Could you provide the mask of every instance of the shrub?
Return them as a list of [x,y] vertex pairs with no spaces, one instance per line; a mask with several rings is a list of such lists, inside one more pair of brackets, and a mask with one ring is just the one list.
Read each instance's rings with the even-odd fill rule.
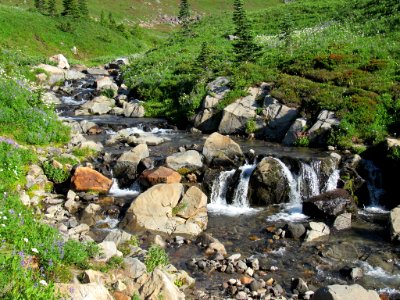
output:
[[47,161],[45,162],[44,162],[42,166],[45,174],[49,180],[53,181],[55,183],[59,184],[64,182],[67,181],[70,176],[70,172],[65,166],[59,167],[55,167],[51,162]]
[[257,125],[255,120],[253,119],[249,119],[246,123],[246,133],[249,134],[254,133],[257,129]]
[[156,267],[160,266],[164,266],[168,264],[169,260],[168,255],[164,249],[157,245],[152,245],[149,249],[145,259],[145,262],[146,268],[148,272],[152,272]]

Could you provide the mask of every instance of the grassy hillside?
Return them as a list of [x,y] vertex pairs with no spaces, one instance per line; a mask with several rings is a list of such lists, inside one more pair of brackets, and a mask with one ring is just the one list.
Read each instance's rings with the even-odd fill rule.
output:
[[[126,19],[135,21],[142,20],[150,20],[164,14],[171,15],[177,15],[180,1],[176,0],[145,1],[141,0],[124,0],[110,1],[88,0],[89,9],[92,16],[99,16],[102,10],[105,11],[110,11],[119,19]],[[231,5],[232,1],[222,0],[203,0],[199,1],[189,1],[193,11],[196,13],[215,14],[227,10],[232,10]],[[277,4],[282,2],[278,0],[267,1],[263,0],[248,0],[246,3],[246,8],[250,10],[256,10],[263,9],[272,4]],[[33,6],[33,1],[17,0],[0,0],[0,4],[3,4],[17,6],[28,8]],[[59,0],[59,11],[61,8],[61,0]]]
[[[135,36],[126,37],[119,32],[100,25],[99,23],[91,21],[77,20],[59,17],[51,18],[38,13],[17,8],[0,5],[0,47],[7,49],[16,49],[21,50],[24,54],[34,56],[47,56],[59,53],[63,53],[69,58],[86,61],[96,58],[107,57],[112,57],[140,52],[147,48],[146,43],[151,42],[150,38],[146,37],[143,32],[137,31]],[[75,45],[78,49],[78,53],[75,57],[70,50]]]
[[[260,58],[256,62],[239,65],[234,62],[232,43],[226,37],[234,32],[230,12],[219,18],[207,17],[192,27],[193,37],[185,38],[178,34],[171,40],[135,62],[131,70],[126,72],[126,77],[136,96],[147,101],[149,113],[166,115],[181,121],[181,115],[186,114],[188,118],[194,114],[204,96],[204,86],[207,81],[219,75],[231,75],[233,91],[219,109],[241,95],[246,87],[261,81],[273,81],[275,85],[272,95],[290,106],[299,106],[303,115],[313,121],[321,109],[335,110],[343,121],[331,139],[331,143],[347,148],[356,143],[375,143],[381,140],[388,134],[398,134],[399,124],[399,70],[398,63],[400,54],[398,41],[400,36],[398,2],[387,0],[377,5],[374,1],[366,0],[348,2],[343,0],[325,1],[298,0],[289,4],[283,4],[249,14],[256,41],[262,49]],[[196,61],[203,42],[207,42],[210,54],[205,73],[200,71]]]

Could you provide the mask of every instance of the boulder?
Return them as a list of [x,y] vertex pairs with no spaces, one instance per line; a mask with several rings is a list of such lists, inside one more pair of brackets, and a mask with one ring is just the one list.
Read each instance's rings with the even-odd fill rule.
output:
[[285,227],[285,231],[288,233],[285,235],[289,238],[299,239],[304,236],[305,232],[306,234],[306,229],[304,225],[300,223],[288,223]]
[[285,145],[291,146],[294,145],[298,138],[298,133],[303,132],[306,130],[307,126],[307,120],[303,118],[299,118],[294,121],[285,135],[285,136],[282,142]]
[[127,138],[127,143],[130,145],[146,144],[150,146],[154,146],[159,145],[170,140],[169,138],[157,136],[153,134],[145,133],[147,134],[136,134],[132,135]]
[[275,99],[270,96],[266,96],[264,100],[264,107],[263,113],[264,119],[268,120],[266,128],[264,130],[264,135],[267,140],[281,142],[298,115],[298,109],[289,107],[280,103]]
[[100,253],[96,259],[98,261],[103,262],[107,262],[111,257],[115,256],[122,257],[123,255],[119,250],[118,252],[117,247],[115,243],[111,241],[103,241],[102,243],[98,244],[100,252]]
[[141,183],[146,186],[152,186],[161,183],[179,183],[182,179],[181,175],[177,172],[171,169],[162,166],[157,168],[143,171],[143,172],[139,178]]
[[166,163],[167,167],[177,171],[182,169],[186,169],[191,171],[199,169],[203,167],[202,158],[200,154],[196,151],[194,150],[190,150],[182,153],[177,153],[167,157],[166,159]]
[[149,150],[146,144],[140,144],[129,151],[125,152],[119,157],[115,166],[113,170],[115,178],[120,178],[124,179],[123,185],[131,183],[137,176],[137,167],[140,161],[145,158],[149,157]]
[[101,209],[101,206],[93,203],[90,203],[84,210],[81,217],[80,222],[89,225],[87,226],[92,226],[96,224],[96,222],[102,219],[102,217],[100,213]]
[[332,285],[325,287],[323,287],[317,290],[311,300],[346,300],[350,299],[375,300],[381,300],[377,292],[372,290],[367,290],[357,284],[352,285]]
[[140,118],[144,117],[145,115],[145,111],[144,106],[139,103],[132,103],[124,102],[123,105],[123,113],[125,117]]
[[99,91],[109,90],[113,90],[114,91],[114,95],[116,95],[118,91],[118,87],[112,79],[113,78],[111,78],[107,76],[103,76],[105,77],[101,77],[96,80],[96,89]]
[[390,233],[392,241],[396,241],[396,242],[400,240],[400,206],[397,207],[391,210],[390,215]]
[[351,228],[352,214],[350,213],[343,213],[336,217],[336,218],[333,224],[333,228],[334,228],[337,230],[343,230]]
[[243,98],[237,100],[233,103],[224,108],[223,113],[222,119],[219,126],[218,131],[223,134],[244,133],[246,129],[246,125],[248,121],[255,119],[256,115],[256,110],[259,106],[256,101],[262,90],[259,88],[251,88],[249,91],[250,95]]
[[105,286],[101,284],[95,283],[83,284],[73,283],[63,284],[55,283],[55,290],[59,292],[59,294],[64,295],[67,299],[82,300],[114,300]]
[[181,300],[185,299],[185,296],[179,289],[161,269],[157,268],[151,273],[150,277],[140,289],[140,295],[145,299],[153,300],[157,300],[161,297],[165,300]]
[[103,284],[105,283],[106,275],[103,273],[99,271],[91,270],[85,270],[81,276],[82,280],[80,281],[83,283],[92,283]]
[[90,168],[86,167],[78,167],[75,172],[71,180],[72,186],[75,191],[93,191],[101,193],[107,193],[111,187],[112,183],[112,180],[106,177],[100,173]]
[[342,189],[338,189],[326,192],[320,195],[312,197],[307,200],[303,201],[303,213],[313,218],[322,219],[333,219],[339,215],[347,212],[351,212],[354,208],[354,204],[351,196],[346,190]]
[[127,276],[132,279],[137,279],[146,273],[146,266],[139,259],[132,257],[125,257],[124,260],[123,267],[126,272]]
[[195,117],[194,122],[194,126],[198,129],[202,131],[202,132],[209,133],[217,131],[220,123],[221,122],[222,114],[217,111],[216,109],[209,108],[205,108],[199,112]]
[[197,186],[191,186],[187,191],[177,206],[176,215],[185,219],[189,219],[194,217],[199,214],[200,210],[204,210],[207,216],[207,197]]
[[203,149],[203,154],[206,159],[207,163],[215,165],[227,163],[228,164],[232,164],[238,160],[242,160],[244,156],[240,146],[229,137],[222,135],[218,133],[212,133],[206,140]]
[[115,243],[117,247],[121,244],[130,241],[132,237],[132,235],[122,230],[118,229],[114,229],[105,237],[104,241],[110,241]]
[[108,76],[109,74],[110,73],[106,70],[102,68],[87,68],[85,72],[90,75],[99,76]]
[[56,63],[57,63],[57,67],[61,69],[70,69],[70,65],[69,65],[68,61],[65,56],[61,54],[57,54],[49,58],[50,61]]
[[42,100],[45,104],[50,105],[57,105],[61,104],[61,100],[52,92],[47,92],[42,95]]
[[65,73],[65,79],[68,80],[78,80],[82,79],[86,77],[85,74],[77,70],[66,70]]
[[54,84],[65,80],[65,71],[62,69],[54,66],[42,64],[41,64],[36,67],[45,71],[47,77],[46,79],[49,84]]
[[230,90],[228,86],[229,82],[230,82],[228,78],[224,77],[218,77],[213,81],[209,83],[208,83],[207,87],[208,97],[206,97],[203,103],[203,107],[206,108],[213,108],[217,105],[218,101],[222,99]]
[[82,115],[100,115],[107,114],[115,105],[115,100],[109,98],[105,96],[101,96],[94,98],[94,99],[83,104],[79,109],[75,111],[75,115],[77,116]]
[[250,203],[253,205],[266,205],[284,203],[289,201],[289,185],[281,166],[277,160],[271,157],[266,157],[259,163],[250,178]]
[[157,184],[138,196],[128,209],[122,223],[123,228],[129,232],[134,232],[138,229],[147,229],[159,232],[166,232],[170,233],[173,232],[176,226],[176,222],[173,218],[173,208],[176,207],[184,191],[182,183],[171,183],[169,184]]
[[217,253],[221,254],[222,255],[227,255],[227,252],[224,246],[220,241],[209,234],[204,232],[198,236],[196,240],[196,244],[200,244],[204,247],[208,247],[206,249],[206,253],[207,255],[211,255]]
[[317,118],[317,120],[308,132],[310,140],[311,143],[317,145],[323,145],[325,144],[327,140],[327,136],[329,132],[333,126],[338,126],[340,123],[339,119],[336,116],[334,112],[326,110],[322,110],[324,111],[321,111]]
[[329,227],[324,223],[320,222],[310,222],[309,225],[309,230],[308,230],[306,235],[305,242],[311,242],[325,236],[329,235],[330,233]]

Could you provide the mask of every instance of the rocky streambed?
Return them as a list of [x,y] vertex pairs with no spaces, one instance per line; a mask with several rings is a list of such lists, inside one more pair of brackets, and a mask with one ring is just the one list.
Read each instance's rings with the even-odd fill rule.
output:
[[[72,149],[95,149],[99,153],[86,165],[90,168],[74,167],[72,179],[56,186],[56,191],[60,194],[47,201],[47,220],[70,237],[82,240],[93,240],[99,243],[111,241],[117,246],[125,234],[136,234],[144,247],[156,243],[166,248],[173,264],[179,269],[186,270],[197,282],[183,292],[190,299],[327,299],[329,294],[336,293],[344,299],[379,299],[377,294],[364,289],[376,290],[383,298],[400,299],[398,289],[400,282],[399,247],[390,240],[396,238],[396,228],[389,229],[389,225],[395,218],[379,206],[383,187],[379,185],[379,169],[357,155],[314,149],[286,147],[280,144],[237,137],[232,138],[215,133],[208,135],[195,129],[182,131],[160,119],[145,119],[141,102],[131,98],[120,77],[119,68],[126,61],[118,60],[104,68],[60,70],[54,73],[66,80],[63,86],[48,86],[47,101],[57,105],[60,115],[73,131],[73,137],[65,152],[70,154]],[[67,154],[55,150],[43,155],[57,167],[54,157]],[[176,285],[186,287],[185,283],[176,281]],[[126,255],[132,258],[138,257],[132,252]],[[56,82],[49,77],[46,82]]]

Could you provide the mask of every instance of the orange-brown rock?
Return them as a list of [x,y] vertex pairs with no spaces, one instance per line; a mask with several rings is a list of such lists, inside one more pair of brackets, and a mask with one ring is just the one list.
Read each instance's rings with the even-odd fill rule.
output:
[[126,295],[121,292],[116,291],[116,292],[113,293],[113,296],[115,300],[131,300],[131,297],[130,297]]
[[243,285],[247,285],[251,283],[254,279],[250,277],[246,276],[244,276],[240,278],[240,280]]
[[141,183],[147,186],[153,186],[157,184],[164,183],[180,183],[181,179],[181,175],[177,172],[171,169],[162,166],[157,168],[149,170],[145,170],[141,175],[140,178]]
[[102,193],[107,193],[111,187],[112,183],[112,180],[106,177],[100,173],[90,168],[86,167],[78,167],[75,172],[71,180],[72,186],[74,190],[79,191],[92,191]]

